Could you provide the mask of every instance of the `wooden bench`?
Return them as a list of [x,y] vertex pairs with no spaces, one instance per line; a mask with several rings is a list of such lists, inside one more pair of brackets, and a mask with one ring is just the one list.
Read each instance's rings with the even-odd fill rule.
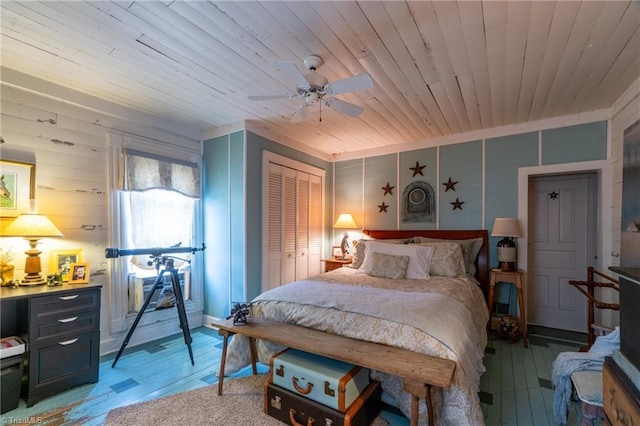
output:
[[219,372],[218,394],[222,396],[225,363],[229,336],[236,334],[243,335],[249,338],[253,374],[257,374],[255,339],[265,340],[293,348],[398,376],[404,379],[404,390],[412,394],[411,425],[417,425],[419,399],[424,397],[428,411],[428,424],[432,426],[434,422],[431,386],[447,388],[451,385],[456,365],[454,361],[436,357],[386,345],[354,339],[304,327],[260,318],[250,318],[247,325],[237,326],[230,320],[212,321],[211,326],[218,328],[218,332],[223,338],[223,348]]

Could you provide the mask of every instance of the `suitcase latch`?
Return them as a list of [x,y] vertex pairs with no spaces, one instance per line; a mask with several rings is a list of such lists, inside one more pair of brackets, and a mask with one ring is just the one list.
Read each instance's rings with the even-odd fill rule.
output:
[[325,381],[324,384],[325,384],[324,389],[325,394],[331,397],[335,397],[335,390],[330,388],[330,384],[329,381]]
[[281,364],[280,366],[276,368],[276,375],[282,377],[284,377],[284,365]]
[[279,410],[281,410],[281,397],[277,396],[275,396],[275,397],[271,399],[271,406],[276,409]]

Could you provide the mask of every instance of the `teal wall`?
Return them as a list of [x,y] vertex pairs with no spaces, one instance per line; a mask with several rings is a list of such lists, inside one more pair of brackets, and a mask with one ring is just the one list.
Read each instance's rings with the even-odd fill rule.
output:
[[326,229],[330,229],[332,202],[331,192],[333,184],[331,163],[293,149],[247,131],[240,131],[203,142],[204,156],[204,200],[205,257],[205,315],[224,318],[229,314],[231,303],[251,300],[261,292],[262,226],[262,157],[265,150],[326,170],[325,185],[325,207]]
[[[438,186],[440,191],[439,205],[437,209],[439,214],[439,229],[479,229],[483,227],[482,216],[482,141],[473,141],[440,147],[440,182]],[[458,182],[455,186],[455,191],[445,191],[445,186],[441,183],[447,181],[450,177],[453,182]],[[460,208],[456,208],[452,203],[457,202],[463,203]]]
[[542,165],[606,159],[607,141],[607,122],[597,122],[592,123],[542,131]]
[[[518,169],[522,167],[606,159],[607,137],[607,122],[601,121],[587,124],[467,142],[431,148],[424,148],[387,155],[335,162],[335,198],[336,212],[349,211],[363,228],[376,229],[472,229],[486,228],[490,231],[495,217],[517,217]],[[398,219],[398,208],[403,190],[408,184],[418,180],[425,181],[438,193],[437,223],[404,223]],[[498,239],[492,237],[490,243],[490,259],[496,259],[496,246]],[[394,187],[393,196],[383,196],[382,188],[388,182]],[[423,166],[422,175],[413,176],[411,168],[416,166],[416,162]],[[443,183],[450,179],[457,183],[454,190],[447,191]],[[380,213],[378,207],[383,201],[390,206],[387,214]],[[452,210],[456,198],[463,203],[461,209]]]
[[204,313],[221,312],[227,312],[230,301],[230,283],[232,279],[230,264],[232,256],[231,214],[230,167],[230,146],[231,134],[206,141],[203,145],[203,190],[204,242],[207,248],[204,252],[204,275],[205,279],[204,294]]
[[[251,300],[261,292],[262,224],[262,152],[267,150],[326,170],[325,218],[326,236],[325,247],[329,248],[336,242],[331,228],[335,204],[335,214],[349,212],[363,229],[468,229],[485,228],[490,231],[495,217],[513,217],[517,215],[518,168],[523,167],[606,159],[607,145],[607,123],[603,121],[568,127],[467,142],[336,162],[325,161],[249,132],[240,131],[204,142],[204,176],[205,254],[205,314],[220,317],[228,315],[231,301]],[[399,217],[402,190],[417,180],[428,182],[437,194],[437,223],[402,223]],[[497,238],[490,238],[490,266],[495,264]],[[456,182],[455,189],[447,191],[443,184],[449,177]],[[423,167],[422,175],[412,176],[417,161]],[[394,187],[393,194],[383,195],[387,183]],[[462,209],[453,210],[452,203],[457,199],[462,202]],[[508,292],[498,296],[498,300],[513,298]],[[388,206],[387,213],[378,211],[383,202]]]

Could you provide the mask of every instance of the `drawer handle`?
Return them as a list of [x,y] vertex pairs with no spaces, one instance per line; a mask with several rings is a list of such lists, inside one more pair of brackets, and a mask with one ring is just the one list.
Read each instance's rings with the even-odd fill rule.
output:
[[60,296],[59,299],[62,300],[72,300],[78,297],[79,296],[77,293],[76,295],[64,296]]
[[72,322],[78,319],[78,316],[73,317],[64,319],[57,320],[61,323],[67,323]]
[[310,382],[307,382],[307,387],[305,388],[301,387],[298,383],[298,378],[294,376],[292,379],[293,385],[296,391],[303,395],[309,394],[311,392],[314,385]]
[[75,343],[78,339],[79,338],[75,338],[73,339],[61,342],[58,342],[59,345],[69,345]]

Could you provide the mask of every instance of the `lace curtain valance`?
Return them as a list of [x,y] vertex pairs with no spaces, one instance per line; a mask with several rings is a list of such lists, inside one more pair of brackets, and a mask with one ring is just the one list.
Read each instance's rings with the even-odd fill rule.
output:
[[119,170],[119,180],[118,185],[119,189],[129,191],[142,191],[152,189],[163,189],[172,190],[193,198],[200,198],[201,193],[200,188],[201,178],[199,164],[161,156],[127,148],[122,148],[120,157]]

